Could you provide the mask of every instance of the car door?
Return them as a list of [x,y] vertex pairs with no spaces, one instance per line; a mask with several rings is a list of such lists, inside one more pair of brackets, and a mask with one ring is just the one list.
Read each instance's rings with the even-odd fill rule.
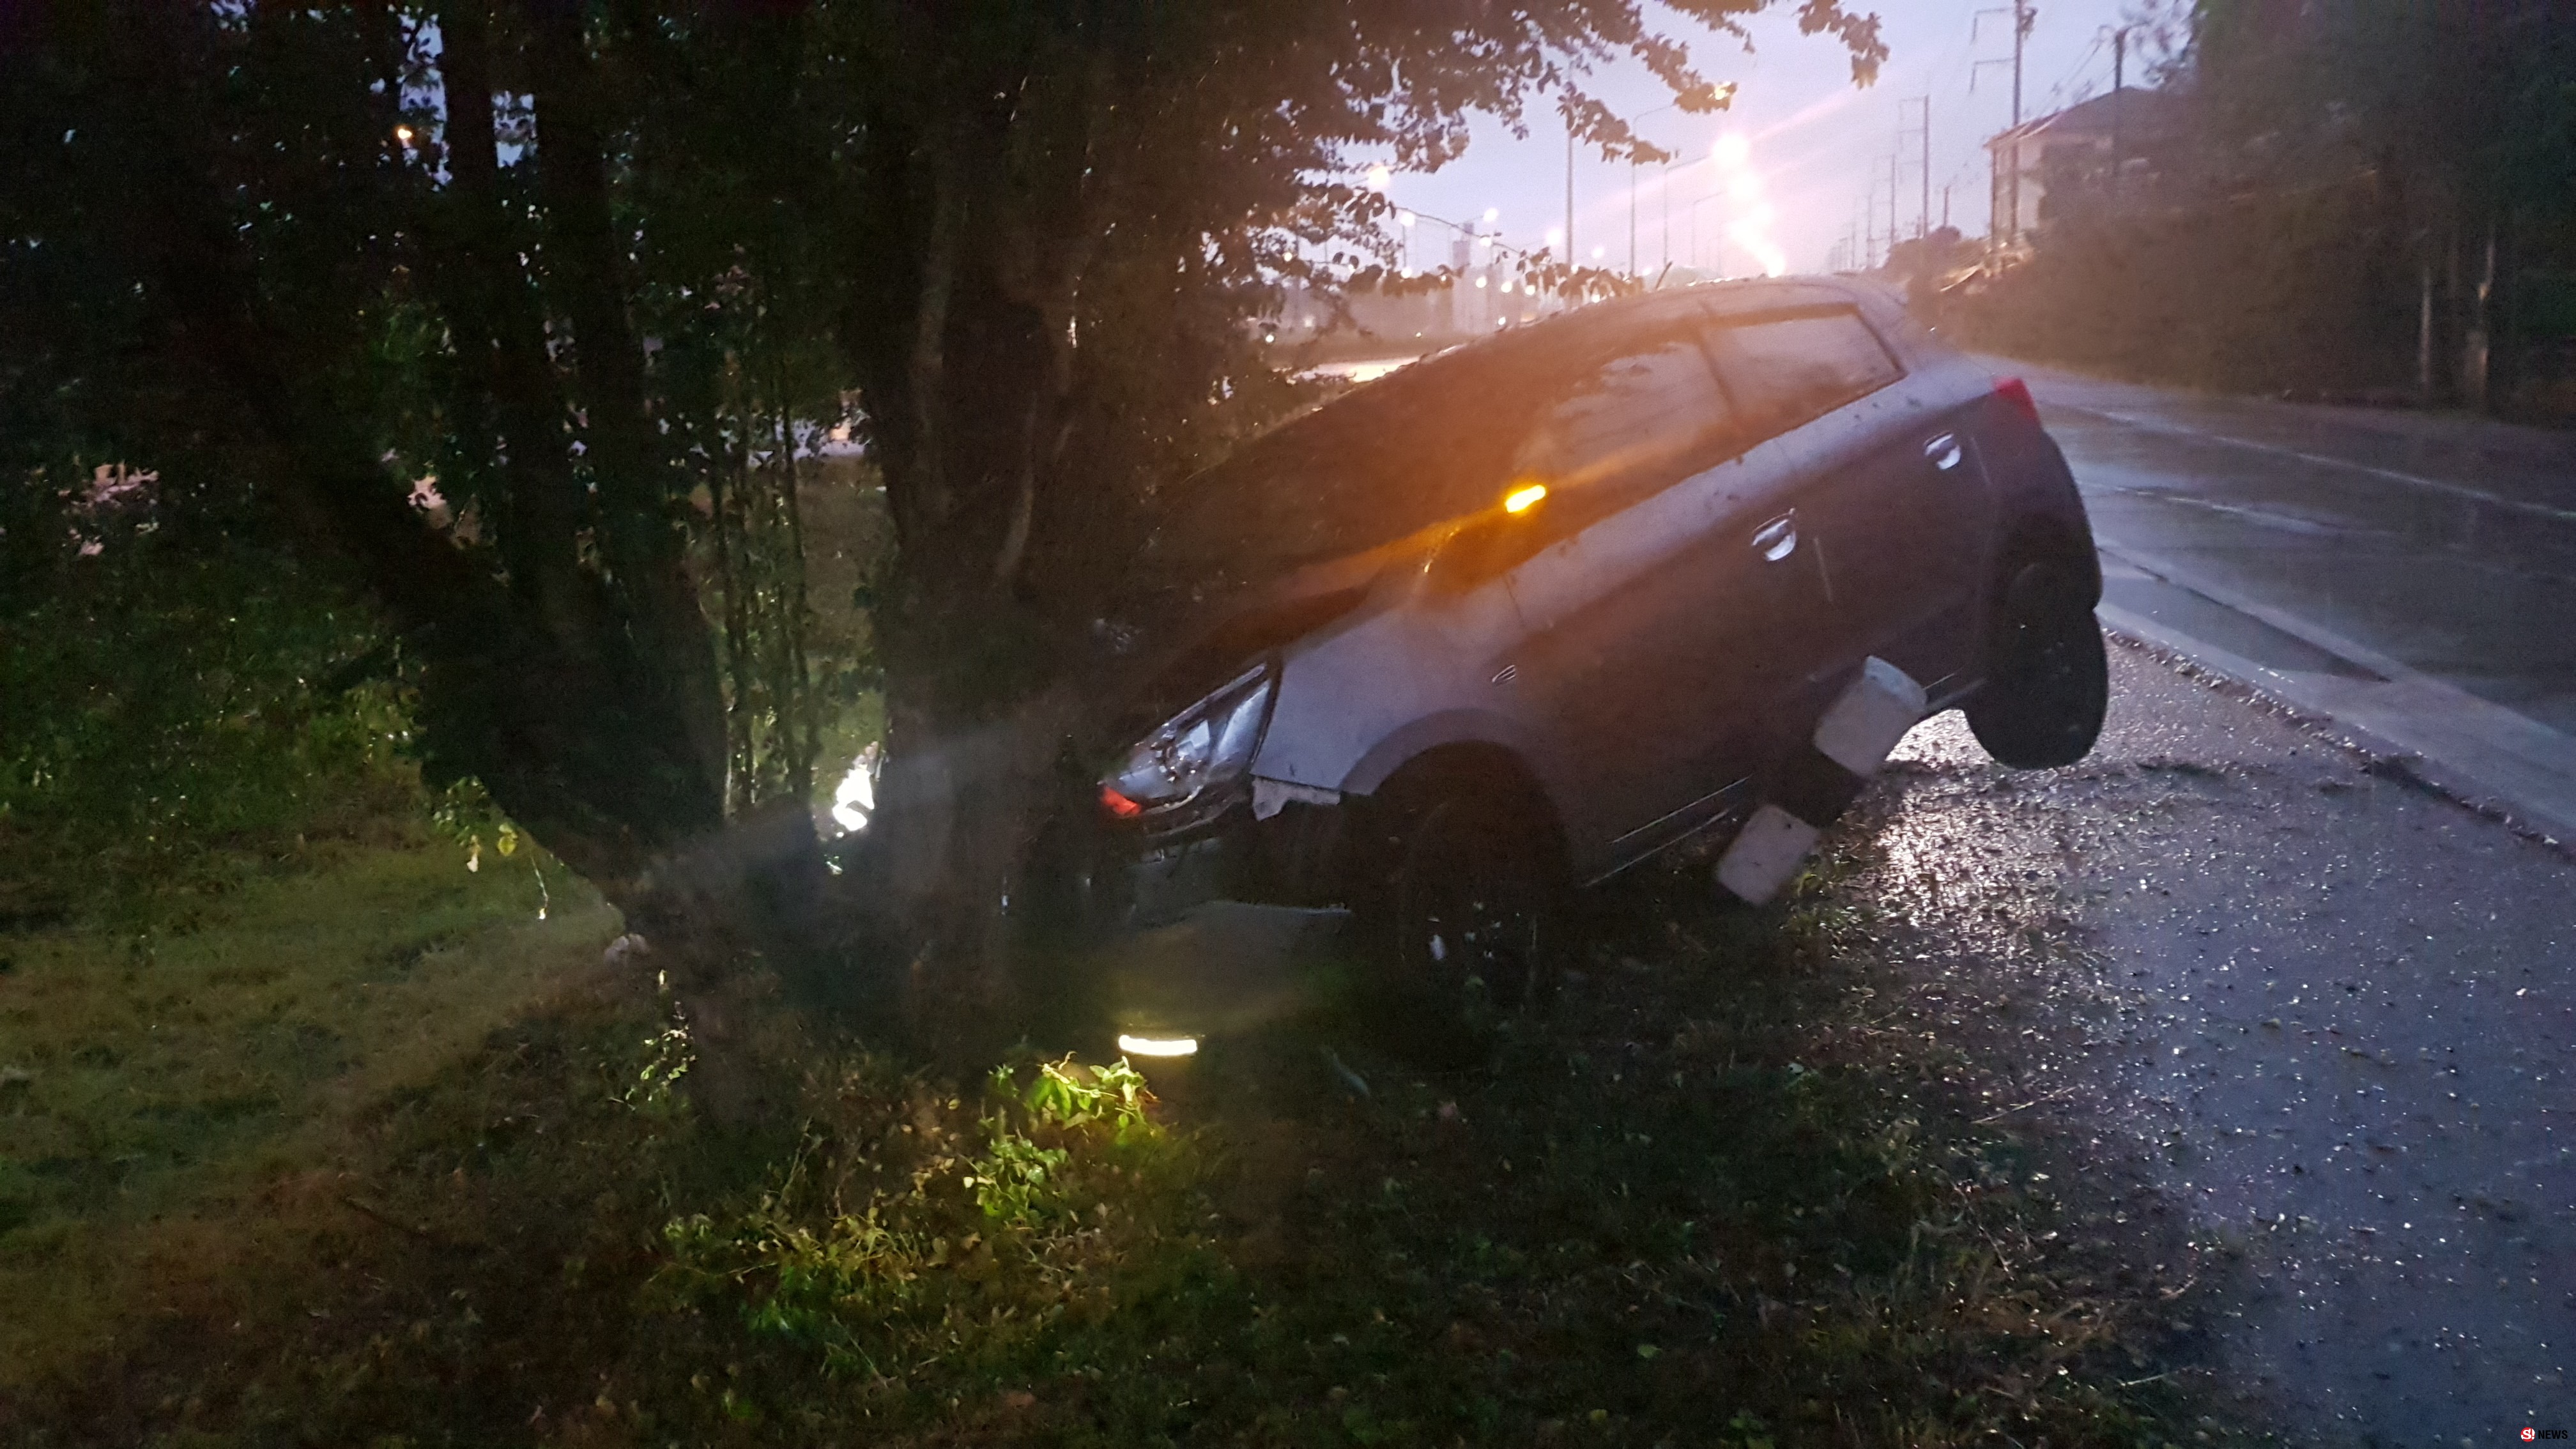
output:
[[1606,870],[1644,853],[1714,809],[1724,786],[1745,776],[1768,703],[1794,673],[1796,621],[1822,597],[1796,518],[1781,497],[1795,474],[1781,450],[1751,441],[1715,380],[1695,318],[1629,340],[1611,356],[1570,368],[1561,398],[1534,420],[1515,457],[1516,476],[1549,491],[1535,506],[1534,551],[1506,574],[1527,635],[1507,665],[1516,702],[1577,789],[1568,824],[1579,861]]
[[1803,477],[1796,491],[1831,603],[1832,636],[1816,663],[1837,679],[1874,653],[1931,686],[1961,667],[1974,618],[1984,540],[1991,524],[1992,497],[1969,440],[1857,311],[1847,306],[1814,306],[1732,320],[1712,336],[1722,374],[1742,410],[1777,429]]

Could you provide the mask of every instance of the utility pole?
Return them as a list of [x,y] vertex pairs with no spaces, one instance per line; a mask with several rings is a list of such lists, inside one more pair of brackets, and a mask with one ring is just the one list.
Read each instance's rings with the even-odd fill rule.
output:
[[1892,152],[1889,158],[1889,205],[1887,234],[1889,259],[1893,261],[1893,252],[1900,235],[1899,208],[1901,204],[1901,194],[1899,180],[1900,152]]
[[1919,238],[1928,237],[1930,229],[1930,177],[1931,155],[1930,96],[1922,98],[1921,172],[1920,177],[1921,192],[1917,234]]
[[[2026,41],[2035,19],[2035,13],[2027,0],[2014,0],[2014,33],[2012,122],[2016,131],[2023,124],[2023,78]],[[2020,212],[2019,204],[2022,163],[2020,144],[2017,137],[2013,149],[2014,170],[2011,178],[2010,193],[2013,240],[2017,240]]]
[[2125,60],[2126,38],[2134,26],[2123,26],[2115,29],[2113,35],[2115,62],[2112,119],[2110,192],[2116,198],[2120,189],[2124,155]]
[[[2008,12],[2001,9],[1979,11],[1972,19],[1972,42],[1976,37],[1976,23],[1988,14],[2011,14],[2013,24],[2011,130],[2017,132],[2023,121],[2023,84],[2026,41],[2035,23],[2036,12],[2029,0],[2014,0]],[[2010,171],[2003,188],[2006,217],[1998,235],[2006,246],[2018,238],[2021,154],[2018,136],[2010,146]],[[1973,62],[1971,70],[1971,85],[1973,90],[1975,70],[1984,66],[2005,64],[1999,59]]]
[[1569,110],[1566,117],[1565,219],[1564,233],[1566,252],[1565,263],[1570,276],[1576,254],[1574,222],[1574,183],[1575,137],[1573,116]]
[[1670,174],[1674,163],[1669,161],[1663,165],[1659,189],[1661,193],[1661,220],[1660,269],[1668,271],[1671,265],[1670,248]]
[[[1900,98],[1897,143],[1901,149],[1908,138],[1919,139],[1921,154],[1921,199],[1916,235],[1920,237],[1929,231],[1930,167],[1930,97]],[[1910,105],[1920,108],[1919,125],[1909,126],[1904,124],[1905,108]]]

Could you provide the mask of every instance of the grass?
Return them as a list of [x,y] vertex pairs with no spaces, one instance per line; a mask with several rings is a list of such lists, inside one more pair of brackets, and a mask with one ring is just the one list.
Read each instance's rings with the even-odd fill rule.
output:
[[310,1216],[310,1198],[337,1199],[355,1124],[386,1099],[418,1088],[559,985],[571,965],[595,957],[615,918],[587,892],[566,888],[558,868],[552,909],[540,920],[540,887],[527,866],[466,872],[462,852],[399,832],[390,839],[308,847],[305,862],[234,883],[220,894],[174,893],[153,912],[0,937],[0,1230],[0,1302],[0,1394],[105,1352],[133,1320],[206,1311],[233,1289],[236,1268],[287,1240],[267,1230]]
[[[359,849],[212,904],[193,928],[133,941],[74,931],[9,938],[0,1058],[34,1071],[0,1107],[15,1223],[0,1239],[9,1321],[0,1434],[33,1444],[1723,1444],[2194,1444],[2237,1435],[2184,1389],[2199,1249],[2159,1217],[2114,1211],[2119,1185],[2076,1178],[2046,1139],[1987,1124],[1980,1062],[1873,1014],[1912,938],[1870,886],[1867,831],[1853,831],[1784,908],[1722,911],[1688,869],[1628,881],[1600,900],[1584,968],[1549,1018],[1507,1037],[1491,1071],[1422,1077],[1372,1045],[1365,1013],[1324,1005],[1142,1077],[1122,1065],[1027,1051],[983,1082],[944,1082],[861,1053],[809,1044],[794,1117],[766,1137],[704,1131],[670,1077],[686,1060],[658,1002],[595,971],[607,913],[588,903],[534,921],[528,876],[465,877],[450,848]],[[2012,950],[2063,950],[2035,932]]]

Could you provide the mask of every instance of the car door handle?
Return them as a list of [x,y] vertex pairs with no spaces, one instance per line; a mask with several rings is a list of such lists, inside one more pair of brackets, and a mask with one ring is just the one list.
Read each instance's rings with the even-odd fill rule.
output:
[[1791,556],[1798,544],[1796,514],[1792,511],[1762,525],[1752,536],[1752,544],[1756,552],[1767,562],[1779,563]]
[[1954,434],[1944,433],[1933,438],[1925,444],[1924,455],[1940,471],[1947,472],[1958,466],[1963,453]]

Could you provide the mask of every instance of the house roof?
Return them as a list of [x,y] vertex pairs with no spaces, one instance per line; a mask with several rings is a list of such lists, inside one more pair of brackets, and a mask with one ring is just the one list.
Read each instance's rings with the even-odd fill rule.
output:
[[2181,99],[2170,92],[2130,87],[2098,96],[1999,133],[1984,144],[1989,148],[2046,134],[2053,139],[2111,136],[2116,112],[2121,130],[2134,137],[2171,129],[2180,115]]

